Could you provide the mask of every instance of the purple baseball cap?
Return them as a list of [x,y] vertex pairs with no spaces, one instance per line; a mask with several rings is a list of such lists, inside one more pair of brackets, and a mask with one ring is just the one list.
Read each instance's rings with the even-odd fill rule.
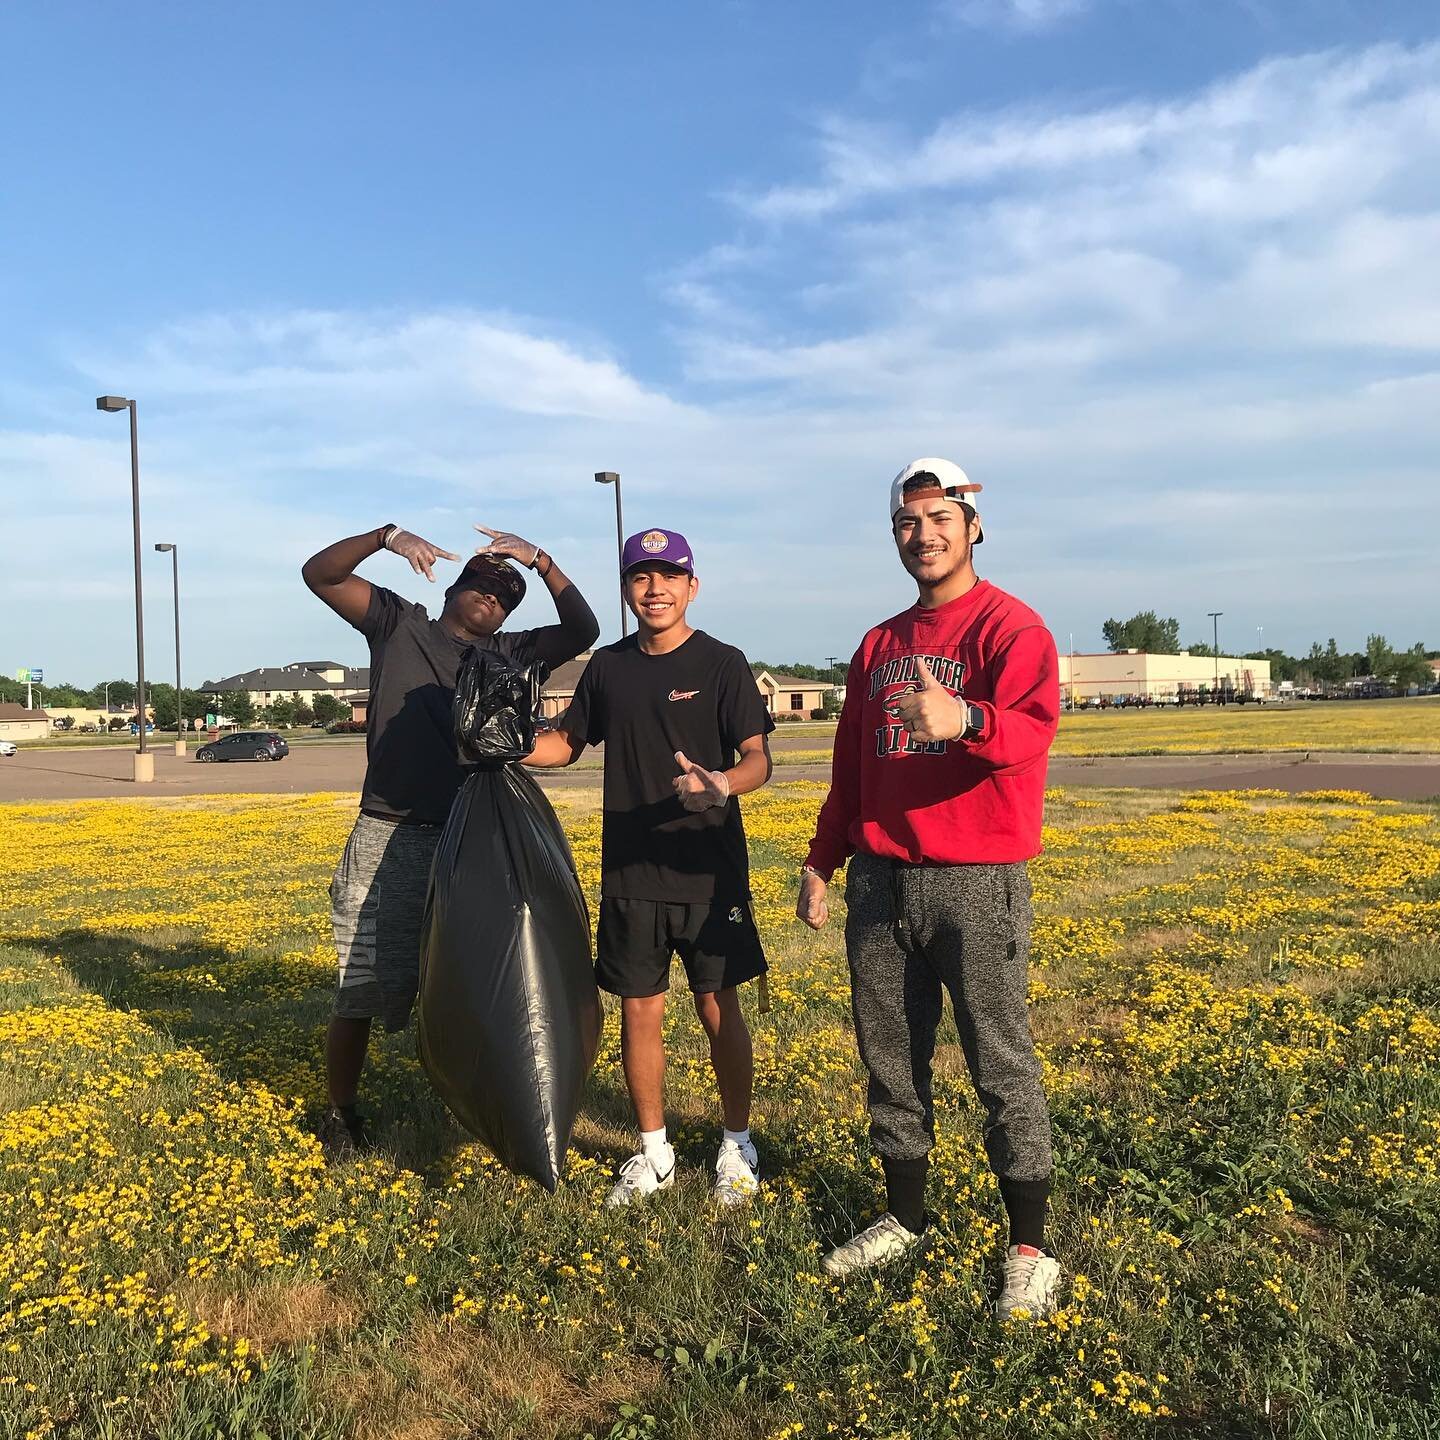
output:
[[638,565],[648,562],[657,561],[672,565],[692,575],[694,571],[691,549],[685,537],[677,532],[661,529],[651,529],[633,535],[626,540],[622,551],[621,568],[622,575]]

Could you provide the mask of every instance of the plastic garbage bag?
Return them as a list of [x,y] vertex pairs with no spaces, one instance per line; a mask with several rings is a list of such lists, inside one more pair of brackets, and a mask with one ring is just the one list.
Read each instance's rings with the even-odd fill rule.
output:
[[533,699],[539,684],[537,676],[490,652],[476,650],[462,669],[455,700],[456,727],[463,754],[478,762],[456,797],[435,855],[422,938],[419,1013],[419,1057],[439,1094],[461,1123],[488,1146],[506,1167],[555,1190],[598,1042],[603,1015],[593,976],[588,913],[567,841],[554,811],[535,781],[514,762],[533,747]]

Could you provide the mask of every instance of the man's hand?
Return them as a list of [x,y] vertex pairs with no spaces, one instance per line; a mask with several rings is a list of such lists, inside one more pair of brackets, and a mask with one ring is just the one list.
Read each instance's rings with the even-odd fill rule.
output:
[[814,871],[807,870],[802,873],[796,910],[797,918],[814,930],[819,930],[828,922],[827,883]]
[[946,741],[960,737],[966,729],[964,704],[940,684],[923,657],[917,657],[918,690],[899,695],[894,702],[893,712],[914,739],[921,742]]
[[682,773],[673,780],[674,789],[685,810],[696,813],[726,804],[730,794],[730,784],[724,772],[707,770],[691,761],[681,752],[676,752],[674,758]]
[[532,543],[512,533],[496,531],[477,524],[474,529],[490,537],[490,543],[477,549],[476,554],[502,558],[514,559],[527,568],[535,568],[541,549]]
[[440,549],[417,535],[397,527],[389,532],[385,540],[385,547],[409,561],[415,573],[424,575],[427,580],[434,582],[432,567],[438,557],[457,562],[460,557],[456,554]]

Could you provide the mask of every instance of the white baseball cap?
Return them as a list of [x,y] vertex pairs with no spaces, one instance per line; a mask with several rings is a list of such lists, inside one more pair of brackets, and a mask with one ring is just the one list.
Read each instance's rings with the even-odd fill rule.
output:
[[[911,462],[900,471],[890,485],[890,521],[905,505],[914,500],[942,498],[977,511],[975,497],[983,488],[981,484],[971,481],[959,466],[948,460],[936,457],[924,457]],[[983,528],[975,543],[983,542]]]

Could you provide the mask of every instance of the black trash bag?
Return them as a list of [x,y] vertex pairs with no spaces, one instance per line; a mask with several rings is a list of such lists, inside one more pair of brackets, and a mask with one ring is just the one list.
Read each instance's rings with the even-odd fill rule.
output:
[[453,703],[453,724],[462,762],[490,767],[521,759],[533,749],[536,730],[535,715],[541,687],[549,672],[543,661],[524,668],[496,652],[473,646],[467,653],[458,675]]
[[588,912],[565,835],[552,807],[534,780],[512,761],[532,749],[534,676],[496,655],[476,651],[466,663],[456,695],[457,732],[467,753],[485,757],[462,784],[437,847],[422,933],[419,1005],[419,1058],[436,1089],[457,1119],[492,1150],[505,1166],[555,1191],[601,1031],[602,1010],[593,975]]

